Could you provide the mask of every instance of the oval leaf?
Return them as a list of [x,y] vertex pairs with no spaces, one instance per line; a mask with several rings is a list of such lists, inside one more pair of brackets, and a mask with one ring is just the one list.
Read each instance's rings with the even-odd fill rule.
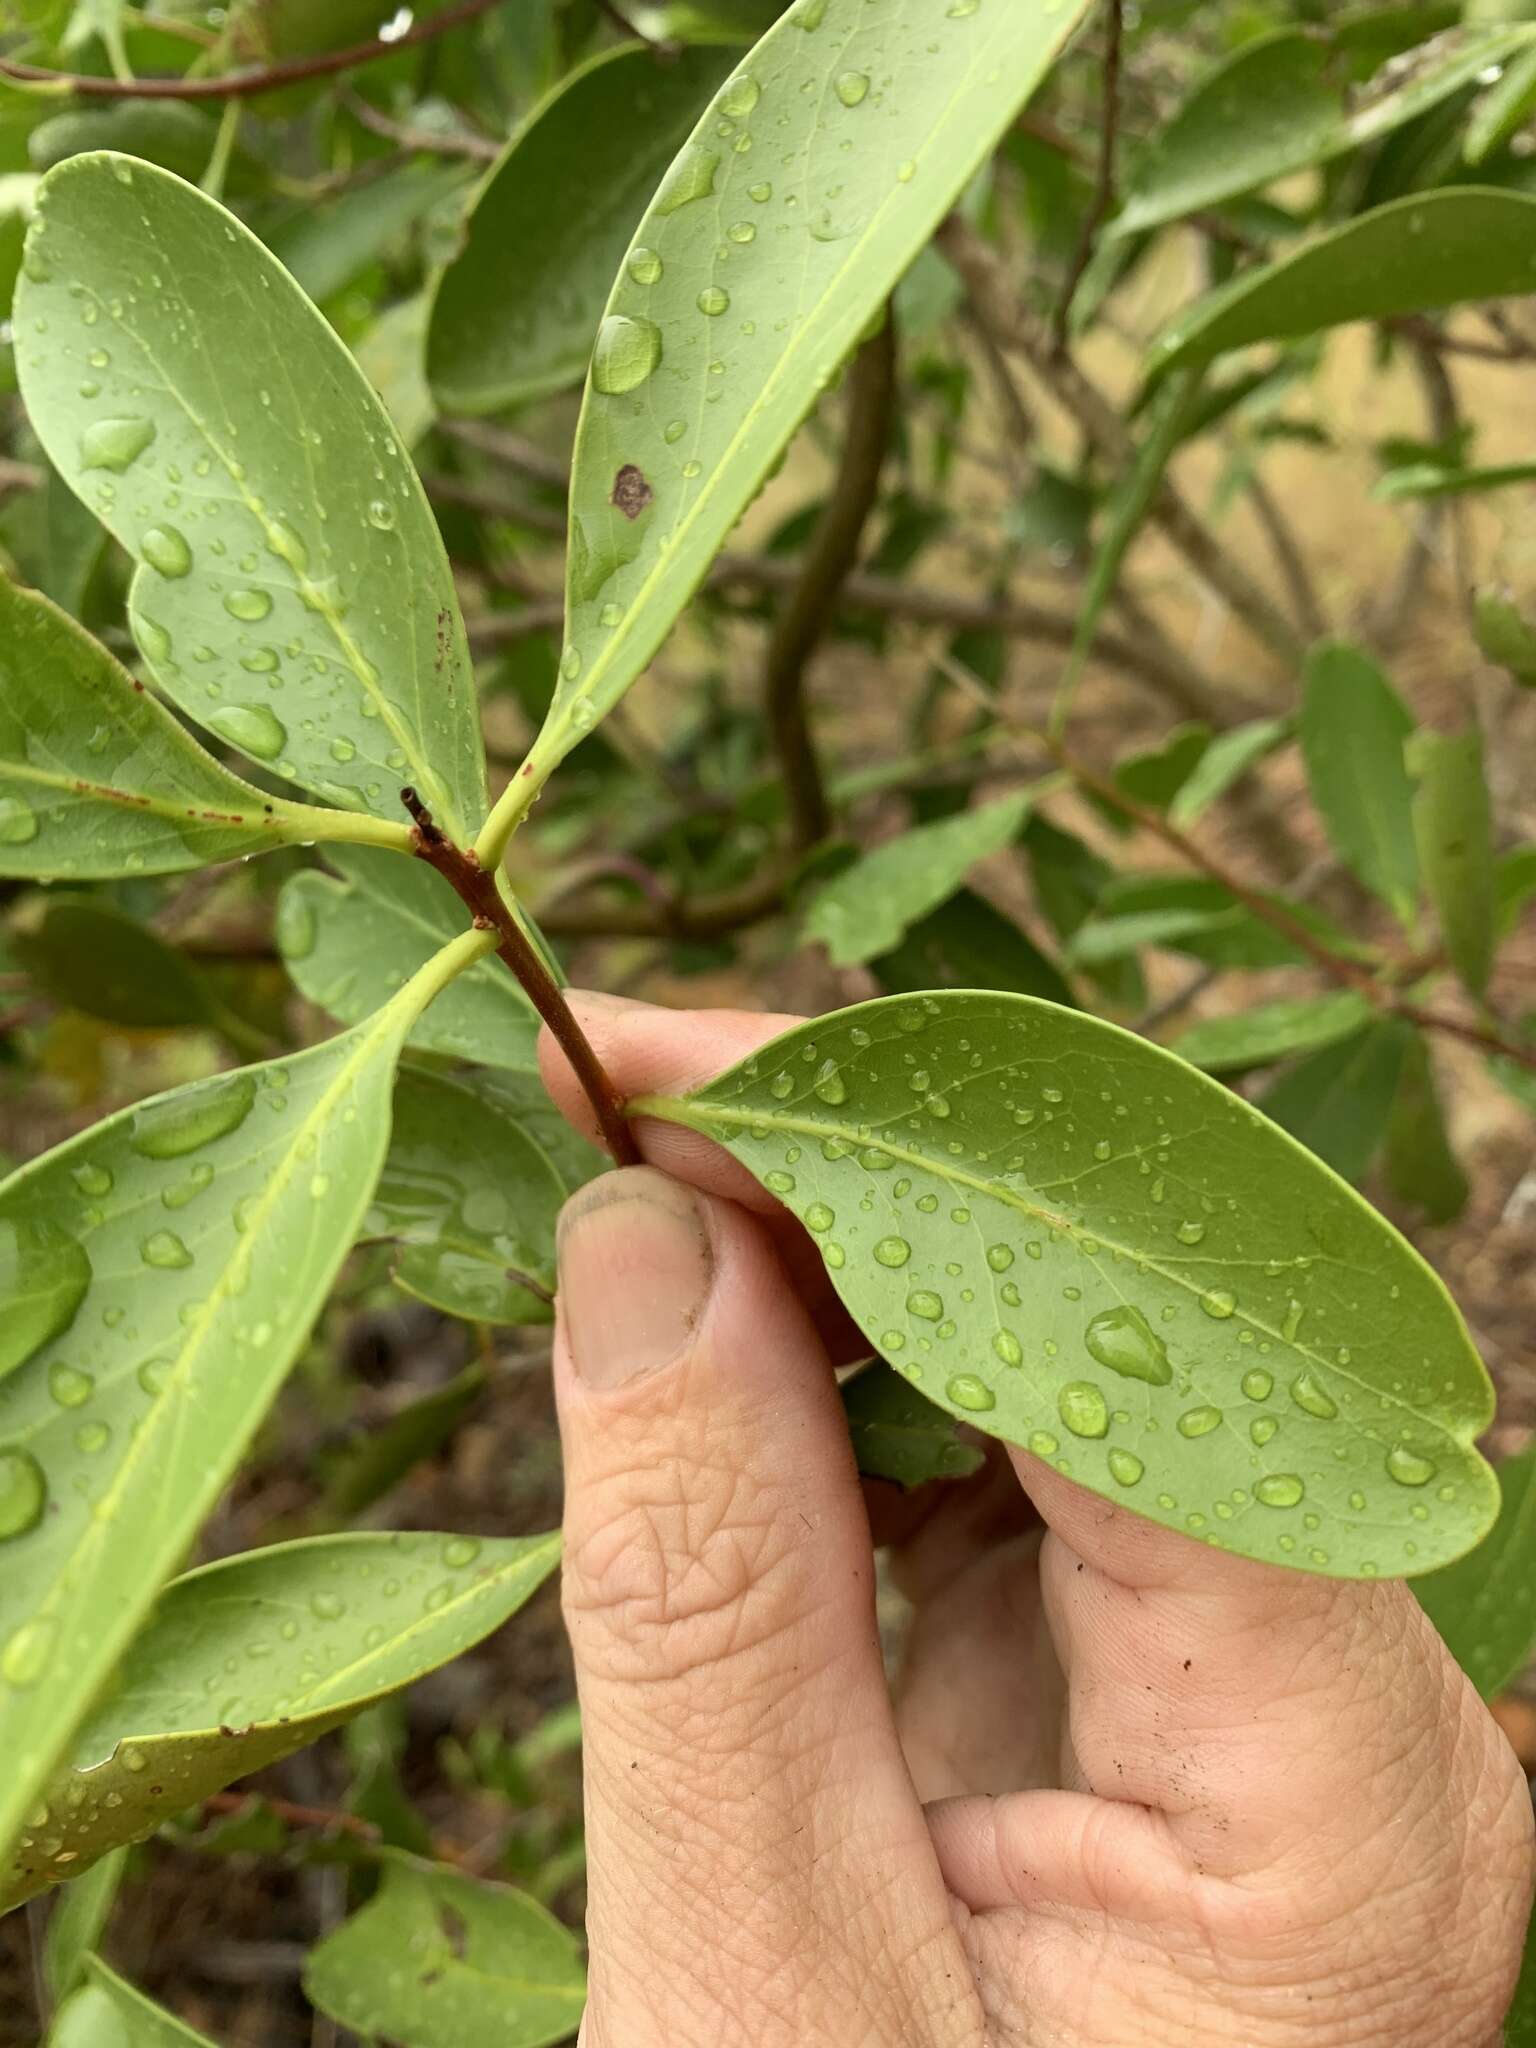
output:
[[882,1361],[876,1361],[842,1383],[841,1397],[860,1475],[887,1480],[909,1489],[937,1480],[964,1478],[979,1470],[985,1458],[976,1447],[963,1441],[954,1422]]
[[47,2039],[47,2048],[215,2048],[205,2036],[193,2031],[119,1977],[97,1956],[86,1958],[87,1981],[62,2006]]
[[[509,1323],[549,1321],[555,1288],[554,1249],[556,1219],[572,1185],[526,1126],[516,1094],[504,1095],[495,1074],[444,1075],[408,1068],[397,1083],[392,1143],[366,1225],[369,1235],[393,1237],[401,1246],[393,1277],[405,1291],[451,1314],[473,1320]],[[594,1151],[583,1180],[602,1168],[603,1159]]]
[[1413,827],[1428,892],[1436,910],[1446,950],[1459,977],[1473,996],[1482,997],[1491,971],[1496,941],[1496,914],[1492,816],[1481,732],[1474,727],[1456,735],[1425,731],[1414,734],[1407,744],[1407,764],[1416,782],[1412,803]]
[[94,639],[47,598],[0,578],[0,875],[90,880],[127,873],[175,872],[307,840],[362,836],[406,849],[409,829],[270,798],[221,767]]
[[1277,1000],[1228,1015],[1201,1021],[1180,1035],[1171,1048],[1181,1059],[1212,1072],[1237,1070],[1264,1064],[1335,1043],[1359,1030],[1374,1014],[1365,997],[1349,990],[1318,997]]
[[312,1952],[305,1971],[304,1990],[317,2009],[356,2033],[410,2043],[412,2048],[544,2048],[575,2033],[585,2001],[585,1981],[576,1940],[550,1913],[526,1895],[391,1857],[376,1897]]
[[1077,1481],[1167,1526],[1264,1561],[1345,1577],[1423,1572],[1464,1552],[1490,1524],[1498,1502],[1492,1475],[1474,1447],[1493,1410],[1489,1380],[1440,1281],[1380,1216],[1252,1108],[1174,1057],[1111,1025],[1024,997],[957,992],[871,1002],[800,1026],[686,1101],[648,1096],[630,1105],[714,1136],[786,1202],[820,1244],[833,1282],[873,1347],[949,1412],[1033,1450]]
[[135,634],[159,682],[187,713],[259,762],[342,807],[396,820],[400,785],[416,783],[446,830],[463,842],[484,813],[485,780],[473,679],[451,576],[431,511],[392,424],[345,347],[276,259],[227,210],[170,174],[128,158],[87,154],[60,165],[41,186],[17,308],[20,383],[35,429],[65,479],[141,564],[130,599]]
[[[280,900],[276,934],[286,967],[304,995],[344,1023],[359,1022],[391,997],[403,973],[414,970],[463,929],[467,913],[451,887],[424,862],[381,858],[368,849],[348,850],[331,859],[339,878],[311,870],[289,879]],[[488,957],[461,975],[413,1025],[410,1042],[424,1049],[489,1064],[532,1070],[536,1067],[537,1016],[512,975],[495,957]]]
[[552,707],[527,762],[480,839],[489,865],[553,767],[617,701],[652,655],[780,451],[1086,11],[1087,0],[1063,0],[1053,9],[946,9],[934,0],[894,0],[875,10],[858,0],[799,0],[752,51],[701,120],[644,216],[599,330],[575,451],[567,573],[567,646]]
[[[305,1338],[360,1225],[385,1153],[396,1058],[417,1011],[457,969],[487,947],[488,934],[466,932],[370,1022],[300,1055],[203,1081],[111,1116],[0,1184],[0,1252],[18,1231],[47,1232],[46,1254],[84,1269],[54,1315],[32,1320],[0,1389],[0,1742],[9,1762],[0,1789],[0,1842],[9,1842],[103,1678],[224,1484]],[[7,1302],[0,1330],[11,1335]]]
[[488,174],[469,218],[461,251],[440,277],[428,329],[426,369],[442,407],[476,415],[529,401],[581,379],[616,270],[656,184],[735,58],[715,48],[690,48],[668,63],[639,44],[603,53],[570,73],[532,114]]
[[1395,200],[1328,232],[1276,262],[1248,270],[1201,300],[1163,332],[1148,350],[1149,369],[1155,373],[1173,364],[1260,342],[1301,337],[1347,322],[1438,310],[1468,300],[1527,293],[1536,281],[1536,198],[1490,188],[1466,187],[1427,192]]
[[[559,1535],[509,1539],[371,1532],[321,1537],[242,1554],[192,1572],[167,1587],[129,1648],[111,1692],[92,1712],[72,1744],[69,1766],[55,1775],[42,1796],[50,1820],[32,1817],[0,1880],[0,1912],[66,1878],[118,1845],[141,1840],[173,1815],[303,1747],[352,1716],[461,1654],[507,1620],[542,1585],[559,1562]],[[233,1667],[237,1674],[210,1692],[206,1680]]]
[[1317,648],[1307,663],[1299,735],[1312,797],[1336,851],[1364,884],[1389,904],[1404,924],[1412,920],[1418,893],[1418,863],[1412,813],[1412,789],[1404,759],[1404,746],[1414,726],[1406,705],[1377,665],[1359,650],[1340,644]]

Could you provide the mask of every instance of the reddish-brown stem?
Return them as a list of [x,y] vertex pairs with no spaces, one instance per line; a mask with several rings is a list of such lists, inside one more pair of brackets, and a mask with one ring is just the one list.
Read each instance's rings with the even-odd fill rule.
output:
[[263,1804],[285,1825],[302,1828],[314,1828],[350,1834],[370,1843],[380,1840],[379,1829],[359,1816],[341,1810],[303,1805],[255,1791],[229,1790],[208,1795],[202,1802],[203,1813],[212,1816],[241,1814],[257,1801]]
[[394,38],[376,38],[361,44],[260,68],[207,77],[122,79],[57,71],[0,58],[0,74],[22,82],[61,86],[80,97],[197,100],[251,98],[280,90],[288,86],[366,64],[438,37],[490,11],[498,0],[460,0],[460,4],[443,10]]
[[563,1051],[596,1116],[602,1139],[618,1165],[639,1164],[641,1155],[625,1115],[622,1100],[573,1015],[552,975],[500,894],[494,875],[482,868],[473,851],[456,847],[439,829],[413,787],[401,790],[401,801],[415,824],[414,851],[446,880],[470,911],[478,927],[496,933],[498,954],[517,979]]

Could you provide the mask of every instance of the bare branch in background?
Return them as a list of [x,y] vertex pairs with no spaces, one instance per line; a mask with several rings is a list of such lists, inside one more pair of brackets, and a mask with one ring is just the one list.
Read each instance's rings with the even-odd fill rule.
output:
[[1123,0],[1105,0],[1106,24],[1101,93],[1100,138],[1094,195],[1080,228],[1079,237],[1057,305],[1052,328],[1056,353],[1066,354],[1073,301],[1095,251],[1101,229],[1114,210],[1116,194],[1116,166],[1120,105],[1120,79],[1124,29]]

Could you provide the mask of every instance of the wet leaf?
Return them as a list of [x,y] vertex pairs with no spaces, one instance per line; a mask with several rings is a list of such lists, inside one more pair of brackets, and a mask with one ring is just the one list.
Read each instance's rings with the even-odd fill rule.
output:
[[[464,928],[469,914],[448,884],[425,863],[350,848],[329,857],[337,875],[310,870],[289,879],[280,899],[276,938],[289,972],[304,995],[344,1023],[358,1022],[390,998],[401,981]],[[424,1049],[481,1062],[533,1070],[539,1020],[514,977],[496,957],[489,956],[458,978],[412,1026],[411,1043]]]
[[1458,734],[1419,731],[1407,742],[1407,763],[1416,783],[1412,801],[1413,826],[1426,885],[1440,923],[1442,939],[1455,970],[1471,994],[1480,997],[1485,990],[1493,961],[1496,933],[1495,885],[1491,804],[1484,770],[1482,736],[1473,726]]
[[1332,1044],[1358,1031],[1374,1014],[1365,998],[1347,990],[1319,997],[1277,1000],[1193,1025],[1172,1042],[1170,1050],[1193,1065],[1215,1072],[1249,1068]]
[[1349,75],[1326,34],[1288,30],[1252,40],[1196,84],[1188,99],[1145,151],[1134,173],[1125,205],[1115,223],[1116,234],[1134,235],[1376,141],[1478,79],[1479,75],[1532,41],[1531,30],[1517,27],[1454,32],[1424,43],[1407,62],[1395,57],[1362,92],[1352,92]]
[[87,1981],[60,2007],[45,2048],[216,2048],[206,2037],[193,2031],[119,1977],[99,1957],[91,1956],[85,1962]]
[[860,1475],[887,1480],[910,1489],[938,1479],[962,1479],[979,1470],[985,1459],[978,1449],[959,1440],[955,1422],[885,1363],[878,1360],[842,1384],[841,1395]]
[[409,2042],[412,2048],[542,2048],[575,2034],[587,1992],[576,1939],[529,1896],[392,1856],[376,1897],[310,1954],[304,1977],[305,1992],[319,2010],[355,2032]]
[[1496,1468],[1502,1501],[1495,1525],[1478,1548],[1454,1564],[1417,1582],[1414,1590],[1449,1648],[1485,1699],[1495,1698],[1522,1669],[1536,1644],[1536,1444]]
[[40,1797],[50,1819],[39,1824],[34,1813],[0,1880],[0,1911],[76,1873],[109,1850],[144,1838],[169,1818],[315,1740],[359,1712],[457,1657],[504,1623],[542,1585],[559,1562],[558,1534],[500,1540],[441,1534],[367,1532],[313,1538],[237,1555],[183,1576],[165,1589],[130,1644],[109,1693],[93,1709],[71,1745],[68,1764],[52,1776]]
[[932,824],[915,827],[860,857],[817,892],[804,917],[803,938],[824,944],[834,966],[851,966],[892,950],[912,925],[955,893],[975,864],[1015,840],[1034,802],[1034,792],[1021,791]]
[[1300,736],[1312,796],[1336,851],[1364,884],[1388,903],[1405,924],[1412,921],[1418,897],[1419,867],[1412,813],[1412,787],[1404,759],[1404,745],[1414,728],[1411,713],[1376,664],[1356,648],[1337,644],[1317,649],[1307,663]]
[[188,714],[257,761],[337,805],[398,822],[401,783],[416,783],[447,832],[464,842],[485,808],[484,770],[473,680],[451,575],[435,522],[395,430],[346,348],[276,259],[226,210],[170,174],[128,158],[96,154],[69,159],[42,182],[18,302],[20,382],[33,425],[62,475],[140,563],[129,602],[135,634],[157,679]]
[[800,1026],[687,1100],[645,1096],[632,1106],[716,1137],[799,1217],[821,1249],[832,1281],[873,1347],[950,1413],[1033,1450],[1081,1483],[1152,1519],[1250,1557],[1343,1577],[1423,1572],[1464,1552],[1490,1525],[1496,1506],[1493,1478],[1474,1447],[1493,1410],[1488,1378],[1439,1279],[1376,1212],[1251,1107],[1199,1072],[1114,1026],[1023,997],[958,992],[872,1002]]
[[599,54],[567,75],[513,137],[478,193],[460,252],[439,280],[429,326],[428,377],[444,409],[480,415],[523,403],[576,382],[584,375],[605,303],[636,226],[669,163],[735,60],[735,52],[693,47],[667,63],[637,43]]
[[68,1326],[54,1325],[0,1383],[0,1737],[9,1764],[0,1787],[0,1842],[11,1842],[89,1702],[240,1458],[303,1341],[360,1225],[385,1153],[396,1059],[419,1007],[488,941],[467,932],[364,1025],[291,1058],[218,1076],[115,1114],[25,1167],[0,1186],[0,1228],[44,1229],[75,1249],[90,1273]]
[[858,0],[797,0],[726,83],[669,170],[642,221],[599,328],[575,452],[567,572],[567,644],[553,705],[526,764],[479,842],[489,863],[558,761],[609,711],[650,658],[783,447],[1087,10],[1087,0],[1018,14],[1002,6],[935,10],[931,0],[895,0],[874,11]]
[[[369,1234],[393,1238],[400,1246],[393,1277],[406,1292],[461,1318],[498,1323],[546,1322],[553,1316],[555,1220],[572,1186],[526,1125],[518,1090],[504,1094],[495,1073],[441,1075],[415,1068],[403,1070],[397,1085],[392,1143],[366,1225]],[[602,1168],[603,1159],[593,1150],[583,1180]]]
[[223,768],[84,630],[47,599],[0,578],[0,875],[77,879],[173,872],[297,842],[359,832],[407,844],[407,830],[267,797]]
[[1467,300],[1526,294],[1536,276],[1536,200],[1518,193],[1468,186],[1420,193],[1392,201],[1326,232],[1280,260],[1246,270],[1177,318],[1148,349],[1148,365],[1154,373],[1178,363],[1257,343],[1306,336],[1345,322],[1440,310]]

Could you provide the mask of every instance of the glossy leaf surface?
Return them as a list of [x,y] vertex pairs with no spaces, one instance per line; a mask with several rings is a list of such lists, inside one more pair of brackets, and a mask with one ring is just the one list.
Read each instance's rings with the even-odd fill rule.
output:
[[367,825],[348,816],[269,798],[225,769],[85,631],[47,599],[0,577],[0,875],[81,880],[126,874],[174,872]]
[[1418,890],[1419,867],[1412,813],[1412,788],[1404,758],[1404,745],[1413,729],[1411,713],[1376,664],[1356,649],[1340,644],[1318,649],[1308,661],[1299,734],[1312,797],[1337,852],[1366,886],[1388,903],[1405,923],[1412,917]]
[[343,807],[398,821],[401,783],[416,783],[446,829],[462,842],[478,824],[486,798],[474,686],[452,581],[436,524],[395,430],[350,354],[276,259],[225,209],[168,173],[123,157],[74,157],[44,179],[18,299],[20,377],[31,421],[63,476],[140,563],[130,602],[135,635],[161,685],[190,716],[265,766]]
[[[441,1075],[414,1068],[402,1072],[396,1093],[391,1147],[365,1227],[370,1235],[391,1237],[400,1245],[393,1276],[405,1291],[461,1318],[501,1323],[548,1322],[555,1288],[554,1241],[557,1213],[574,1185],[528,1127],[517,1076],[490,1073]],[[604,1163],[591,1147],[584,1180]]]
[[955,893],[972,867],[1013,840],[1021,829],[1034,800],[1030,792],[1018,792],[935,823],[914,828],[862,856],[818,891],[808,909],[803,924],[805,939],[824,943],[834,966],[852,966],[893,949],[911,925]]
[[1111,1025],[1020,997],[958,993],[872,1002],[799,1027],[686,1101],[646,1096],[634,1106],[715,1136],[793,1210],[821,1247],[831,1279],[873,1347],[949,1412],[1032,1449],[1075,1479],[1151,1518],[1247,1556],[1341,1576],[1416,1573],[1463,1553],[1487,1528],[1497,1507],[1492,1476],[1473,1444],[1492,1411],[1492,1388],[1437,1277],[1376,1213],[1248,1105],[1186,1065]]
[[205,2036],[192,2030],[125,1981],[94,1955],[86,1961],[87,1980],[61,2007],[47,2040],[47,2048],[216,2048]]
[[525,1895],[398,1859],[388,1862],[377,1896],[312,1952],[304,1975],[305,1992],[320,2011],[357,2033],[406,2042],[413,2048],[546,2048],[575,2034],[585,2000],[585,1979],[575,1938],[543,1908]]
[[876,1361],[842,1384],[841,1396],[859,1471],[863,1476],[887,1480],[909,1489],[937,1480],[965,1478],[979,1469],[984,1460],[981,1451],[959,1439],[954,1421],[883,1361]]
[[695,46],[668,62],[634,43],[602,54],[570,74],[513,137],[478,193],[460,251],[440,279],[429,323],[428,378],[443,408],[477,415],[521,404],[581,379],[615,274],[661,177],[735,59],[734,53]]
[[1475,997],[1484,993],[1492,966],[1496,939],[1492,817],[1480,732],[1474,726],[1457,735],[1426,731],[1415,734],[1407,745],[1408,768],[1416,780],[1412,808],[1414,830],[1427,890],[1437,913],[1446,950],[1462,982]]
[[1536,1448],[1535,1444],[1497,1467],[1502,1502],[1494,1528],[1477,1549],[1452,1565],[1419,1581],[1414,1590],[1440,1633],[1485,1700],[1495,1697],[1524,1666],[1536,1641]]
[[304,1339],[360,1224],[385,1152],[396,1058],[418,1008],[487,939],[469,932],[366,1024],[295,1057],[218,1076],[115,1114],[20,1170],[0,1187],[1,1282],[8,1296],[19,1265],[34,1300],[49,1279],[54,1291],[18,1325],[7,1303],[0,1383],[0,1734],[9,1763],[0,1792],[0,1841],[10,1842],[89,1701],[225,1483]]
[[783,446],[1086,11],[1087,0],[1063,0],[1054,9],[949,8],[934,0],[898,0],[874,10],[857,0],[797,0],[726,83],[667,173],[639,228],[599,329],[575,454],[567,567],[567,643],[554,702],[527,764],[479,845],[492,856],[553,767],[616,702],[654,652]]
[[489,1539],[440,1534],[367,1532],[293,1542],[239,1555],[187,1574],[166,1588],[128,1648],[117,1678],[72,1742],[69,1761],[43,1792],[49,1822],[28,1826],[0,1881],[0,1910],[81,1870],[89,1861],[124,1843],[140,1840],[172,1816],[308,1744],[356,1713],[452,1660],[505,1622],[543,1583],[558,1564],[559,1536]]
[[1490,188],[1460,186],[1396,199],[1326,233],[1276,262],[1245,271],[1177,318],[1152,345],[1148,359],[1153,370],[1255,343],[1305,336],[1345,322],[1433,311],[1473,299],[1526,293],[1536,277],[1536,198]]
[[[304,995],[344,1023],[358,1022],[391,998],[400,980],[464,930],[469,914],[448,884],[424,862],[350,848],[327,854],[337,876],[310,869],[283,886],[276,935],[287,969]],[[538,1019],[514,978],[496,957],[488,956],[457,979],[414,1024],[410,1041],[421,1048],[483,1063],[533,1069]]]

